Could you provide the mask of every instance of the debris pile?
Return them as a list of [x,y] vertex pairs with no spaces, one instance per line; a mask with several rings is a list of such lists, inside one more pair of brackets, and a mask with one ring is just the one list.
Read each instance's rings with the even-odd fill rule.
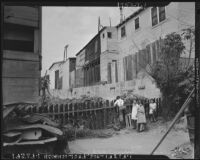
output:
[[35,114],[27,114],[26,110],[31,107],[33,107],[33,105],[27,104],[23,104],[19,103],[21,104],[15,104],[9,105],[4,107],[3,112],[3,146],[6,151],[6,147],[14,147],[19,146],[17,147],[24,146],[22,147],[27,146],[27,147],[35,145],[36,149],[38,145],[42,145],[46,144],[55,143],[59,141],[63,137],[63,133],[64,132],[59,129],[59,124],[58,124],[53,121],[48,117],[41,114],[33,113]]
[[184,159],[189,159],[194,158],[194,145],[193,147],[191,143],[185,143],[181,145],[176,147],[172,150],[171,151],[171,155],[173,158]]

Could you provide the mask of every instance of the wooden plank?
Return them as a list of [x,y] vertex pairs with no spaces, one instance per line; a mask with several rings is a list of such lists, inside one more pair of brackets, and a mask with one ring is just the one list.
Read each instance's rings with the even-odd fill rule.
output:
[[15,60],[28,61],[32,61],[39,62],[39,54],[34,54],[31,52],[22,52],[18,51],[4,50],[3,53],[3,59],[8,59],[12,60],[11,59]]
[[154,41],[151,46],[152,47],[152,51],[153,61],[153,65],[156,61],[156,46]]
[[7,23],[13,23],[18,24],[31,26],[36,27],[38,27],[39,23],[38,24],[39,14],[39,8],[36,8],[24,6],[4,6],[4,21]]
[[8,17],[8,16],[20,18],[24,19],[28,19],[37,21],[39,17],[38,15],[39,11],[39,7],[35,8],[27,6],[4,6],[4,17]]
[[2,76],[5,77],[10,77],[8,78],[15,77],[29,77],[38,78],[40,77],[39,64],[38,62],[22,61],[6,60],[4,60],[3,63],[3,69]]
[[40,48],[41,42],[40,37],[41,39],[40,34],[40,30],[39,29],[35,29],[34,32],[34,53],[38,53],[38,55],[41,51]]
[[4,78],[2,79],[3,103],[11,103],[28,101],[37,102],[39,97],[39,79],[27,78]]
[[11,17],[9,19],[5,19],[5,22],[8,23],[12,23],[17,24],[30,26],[34,27],[38,27],[38,21],[35,21],[22,19]]

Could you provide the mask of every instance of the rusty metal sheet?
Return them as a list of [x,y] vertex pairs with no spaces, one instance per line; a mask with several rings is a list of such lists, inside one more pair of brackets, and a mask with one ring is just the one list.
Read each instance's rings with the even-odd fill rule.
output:
[[31,141],[20,142],[8,143],[3,143],[3,146],[7,146],[22,145],[31,145],[44,144],[50,142],[57,141],[57,137],[52,137],[54,138],[44,139],[45,140]]
[[63,133],[60,129],[50,126],[42,124],[34,124],[32,125],[22,125],[10,127],[6,129],[6,131],[19,130],[24,130],[34,128],[40,128],[45,130],[54,134],[61,135],[63,135]]

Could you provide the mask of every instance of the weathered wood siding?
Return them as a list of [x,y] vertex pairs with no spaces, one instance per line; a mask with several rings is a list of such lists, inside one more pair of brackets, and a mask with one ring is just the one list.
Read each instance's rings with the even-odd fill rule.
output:
[[3,100],[4,104],[27,101],[36,102],[39,97],[39,82],[41,70],[41,7],[16,6],[4,6],[4,10],[3,41],[3,47],[2,78]]

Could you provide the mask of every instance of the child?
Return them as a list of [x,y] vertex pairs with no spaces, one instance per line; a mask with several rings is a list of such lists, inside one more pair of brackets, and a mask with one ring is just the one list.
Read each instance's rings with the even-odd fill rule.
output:
[[132,119],[133,129],[136,129],[137,117],[137,111],[139,106],[138,105],[136,100],[133,100],[132,108],[132,112],[131,119]]
[[138,105],[139,105],[137,112],[137,126],[138,132],[141,132],[145,130],[146,120],[145,112],[144,107],[144,105],[140,102],[142,101],[138,101]]
[[156,103],[152,100],[154,99],[152,99],[149,105],[149,111],[150,121],[153,122],[151,121],[155,122],[156,121],[155,117],[156,107]]

